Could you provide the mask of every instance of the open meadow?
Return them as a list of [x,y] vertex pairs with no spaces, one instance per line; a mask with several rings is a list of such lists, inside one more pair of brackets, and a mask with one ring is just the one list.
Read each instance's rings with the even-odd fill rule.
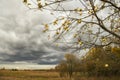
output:
[[[64,78],[66,77],[60,78],[58,72],[45,70],[35,71],[29,70],[25,70],[27,71],[21,70],[17,71],[16,69],[16,71],[10,70],[0,70],[0,80],[71,80],[68,78]],[[115,77],[111,76],[112,77],[86,77],[82,76],[80,77],[75,77],[71,79],[74,80],[120,80],[120,77],[119,76]]]

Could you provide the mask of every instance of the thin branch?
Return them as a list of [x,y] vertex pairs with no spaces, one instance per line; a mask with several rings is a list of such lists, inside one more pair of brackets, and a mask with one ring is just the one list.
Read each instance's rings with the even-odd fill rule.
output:
[[114,36],[115,36],[120,39],[120,35],[117,34],[109,30],[105,27],[103,22],[98,16],[96,13],[96,11],[94,10],[94,6],[92,1],[90,0],[89,0],[91,5],[92,9],[94,12],[94,14],[98,21],[99,25],[101,28]]
[[115,7],[116,9],[120,10],[120,7],[116,6],[115,4],[110,1],[106,0],[101,0],[101,1],[111,4],[111,6]]

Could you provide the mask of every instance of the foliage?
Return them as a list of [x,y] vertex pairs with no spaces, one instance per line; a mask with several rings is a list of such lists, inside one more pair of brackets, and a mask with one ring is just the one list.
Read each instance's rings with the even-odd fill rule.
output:
[[[43,32],[47,32],[52,31],[54,34],[53,38],[54,36],[55,41],[66,43],[68,47],[76,50],[77,51],[83,49],[99,46],[106,46],[111,44],[115,44],[120,45],[120,4],[119,6],[120,0],[24,0],[25,5],[30,9],[35,9],[45,12],[49,11],[47,12],[51,13],[51,15],[55,16],[55,20],[51,21],[50,23],[46,23],[44,26],[44,28]],[[49,35],[50,38],[53,35]],[[48,16],[49,18],[49,15]]]
[[120,64],[120,56],[117,55],[120,55],[120,48],[115,48],[117,47],[111,48],[113,47],[109,47],[101,48],[103,47],[99,47],[97,48],[93,48],[87,53],[86,58],[83,59],[84,64],[85,62],[86,67],[86,71],[87,71],[89,75],[94,75],[99,76],[104,75],[102,76],[116,75],[120,75],[120,68],[119,70]]

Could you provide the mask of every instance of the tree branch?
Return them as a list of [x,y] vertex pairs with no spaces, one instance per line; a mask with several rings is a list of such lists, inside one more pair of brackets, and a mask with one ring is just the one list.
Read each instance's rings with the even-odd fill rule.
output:
[[107,0],[100,0],[102,1],[110,4],[117,9],[120,10],[120,7],[117,6],[111,2]]

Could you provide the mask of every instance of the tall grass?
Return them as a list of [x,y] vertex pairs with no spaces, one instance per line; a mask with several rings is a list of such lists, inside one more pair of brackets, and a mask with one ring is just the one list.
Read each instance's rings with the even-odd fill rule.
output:
[[65,77],[60,78],[58,73],[54,71],[31,71],[33,70],[29,71],[25,71],[21,70],[16,71],[8,70],[0,70],[0,80],[120,80],[120,77],[119,76],[115,76],[103,77],[98,77],[92,76],[94,77],[79,76],[81,75],[77,76],[74,75],[73,78],[70,79]]

